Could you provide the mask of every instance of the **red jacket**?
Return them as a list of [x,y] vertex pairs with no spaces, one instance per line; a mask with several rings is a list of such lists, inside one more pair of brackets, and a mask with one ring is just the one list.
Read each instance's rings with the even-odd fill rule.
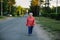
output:
[[33,17],[29,17],[31,16],[27,17],[27,21],[26,26],[34,26],[35,22],[35,18],[32,16]]

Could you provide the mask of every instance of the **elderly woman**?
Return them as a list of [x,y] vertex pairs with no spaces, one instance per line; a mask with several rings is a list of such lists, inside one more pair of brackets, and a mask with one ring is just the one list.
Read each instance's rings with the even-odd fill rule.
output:
[[29,13],[29,17],[28,15],[26,25],[28,28],[28,34],[31,35],[32,33],[33,28],[35,24],[35,18],[33,17],[33,13]]

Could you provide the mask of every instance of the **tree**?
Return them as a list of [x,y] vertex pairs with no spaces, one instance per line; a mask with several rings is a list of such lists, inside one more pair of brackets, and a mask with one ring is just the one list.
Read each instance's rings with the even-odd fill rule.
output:
[[18,6],[16,11],[18,16],[24,15],[25,11],[26,13],[26,8],[24,8],[20,6]]
[[17,7],[16,6],[12,6],[11,9],[12,11],[11,12],[12,16],[15,16],[16,14]]
[[[3,15],[7,15],[8,13],[9,10],[11,14],[11,10],[13,9],[11,9],[14,4],[15,4],[15,0],[3,0],[3,5],[2,3],[3,7]],[[0,1],[0,6],[1,4],[1,0]],[[0,8],[1,9],[1,6]],[[2,10],[0,10],[0,11],[1,11]]]
[[10,12],[11,15],[11,7],[15,4],[15,0],[8,0],[8,4],[10,7],[9,6]]
[[39,0],[32,0],[31,3],[32,6],[39,6],[40,3]]
[[33,0],[31,1],[30,12],[34,13],[33,14],[33,16],[39,16],[39,9],[40,11],[39,7],[40,9],[39,4],[40,4],[39,0]]

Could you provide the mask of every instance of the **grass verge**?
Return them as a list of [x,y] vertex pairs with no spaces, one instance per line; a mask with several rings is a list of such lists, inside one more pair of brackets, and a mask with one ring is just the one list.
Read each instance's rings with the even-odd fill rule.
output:
[[1,16],[0,15],[0,19],[3,19],[5,17]]
[[37,23],[38,24],[44,25],[42,27],[50,33],[52,33],[52,35],[54,35],[53,39],[56,40],[60,40],[60,21],[59,21],[52,19],[44,17],[40,17],[40,20],[39,17],[36,17]]
[[50,28],[51,30],[60,31],[60,21],[59,21],[52,19],[44,17],[40,17],[40,20],[39,19],[39,17],[36,17],[36,21],[37,19],[39,22],[36,23],[42,24],[44,27]]

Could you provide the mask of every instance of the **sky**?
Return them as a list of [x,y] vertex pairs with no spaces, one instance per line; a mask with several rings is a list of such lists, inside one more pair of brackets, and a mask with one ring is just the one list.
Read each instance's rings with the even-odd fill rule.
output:
[[[16,2],[16,6],[20,6],[19,5],[25,8],[29,8],[30,4],[30,1],[32,0],[15,0]],[[52,6],[56,6],[56,0],[52,0],[51,2],[50,0],[50,5]],[[60,5],[60,0],[58,0],[58,5]]]
[[30,4],[30,1],[32,0],[15,0],[16,2],[16,6],[20,6],[19,5],[25,8],[29,8]]
[[[50,5],[53,6],[57,7],[56,6],[56,2],[57,0],[52,0],[51,2],[50,0]],[[59,7],[60,5],[60,0],[58,0],[58,5]]]

